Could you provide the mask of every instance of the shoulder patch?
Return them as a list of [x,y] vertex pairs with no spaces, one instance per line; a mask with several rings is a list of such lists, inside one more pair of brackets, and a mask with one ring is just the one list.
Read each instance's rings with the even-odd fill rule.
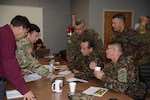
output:
[[127,83],[127,69],[125,68],[120,68],[122,69],[118,70],[118,81],[120,82]]

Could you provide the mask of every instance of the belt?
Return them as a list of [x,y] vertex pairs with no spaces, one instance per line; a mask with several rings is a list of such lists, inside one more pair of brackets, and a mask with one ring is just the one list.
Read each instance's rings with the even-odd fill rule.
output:
[[6,81],[6,78],[0,78],[0,81]]

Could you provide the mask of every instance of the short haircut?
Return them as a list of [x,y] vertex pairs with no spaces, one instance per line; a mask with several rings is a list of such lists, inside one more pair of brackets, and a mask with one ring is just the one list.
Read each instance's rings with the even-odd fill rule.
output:
[[148,19],[150,19],[150,16],[147,16]]
[[12,25],[17,27],[22,26],[23,28],[30,29],[30,24],[29,20],[24,16],[19,15],[15,16],[11,21],[10,24],[12,24]]
[[107,44],[110,45],[115,45],[119,51],[123,52],[123,45],[121,41],[111,41]]
[[123,21],[124,23],[126,20],[126,18],[124,14],[120,13],[118,14],[116,14],[111,18],[115,19],[113,18],[117,18]]
[[83,24],[81,25],[85,26],[85,21],[82,19],[77,19],[75,23],[77,25]]
[[80,42],[88,42],[88,48],[93,48],[94,47],[94,43],[89,39],[84,39]]
[[28,32],[31,33],[34,31],[39,32],[40,32],[40,28],[36,25],[34,24],[30,24],[30,28]]

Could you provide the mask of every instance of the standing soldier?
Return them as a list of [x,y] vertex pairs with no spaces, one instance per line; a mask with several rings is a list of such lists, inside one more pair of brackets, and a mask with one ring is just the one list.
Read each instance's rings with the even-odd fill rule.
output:
[[75,24],[75,31],[71,37],[70,40],[71,40],[71,44],[70,42],[68,49],[67,47],[67,61],[68,65],[72,65],[70,64],[74,62],[74,60],[75,60],[79,57],[81,56],[80,48],[80,44],[82,40],[86,39],[87,40],[92,40],[92,41],[94,44],[93,51],[100,57],[102,65],[103,65],[104,53],[104,48],[101,37],[100,37],[98,33],[96,33],[96,31],[92,29],[86,29],[85,27],[85,23],[83,19],[78,19]]
[[33,72],[43,76],[49,77],[49,73],[50,74],[48,70],[41,64],[39,62],[34,56],[33,58],[34,53],[32,49],[33,49],[33,44],[38,40],[39,36],[39,34],[40,30],[38,26],[34,24],[29,25],[31,26],[31,27],[26,37],[18,41],[17,42],[17,47],[16,56],[20,65],[20,66],[24,66],[26,67]]
[[139,22],[139,26],[135,29],[141,34],[147,33],[146,32],[146,25],[148,24],[148,20],[147,16],[140,16]]
[[143,56],[146,52],[147,46],[149,45],[145,44],[139,40],[138,41],[138,36],[139,36],[137,31],[134,30],[126,27],[125,25],[125,21],[126,19],[124,15],[122,14],[117,14],[113,16],[112,21],[112,26],[115,32],[113,35],[112,41],[113,40],[121,41],[123,43],[124,47],[125,56],[126,55],[132,56],[131,55],[135,58],[132,59],[138,59]]

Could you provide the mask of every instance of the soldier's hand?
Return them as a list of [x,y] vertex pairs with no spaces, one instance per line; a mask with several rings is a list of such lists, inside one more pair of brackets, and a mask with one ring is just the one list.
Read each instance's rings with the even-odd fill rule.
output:
[[105,73],[102,71],[94,71],[94,76],[98,79],[102,79],[102,78]]
[[66,75],[65,76],[66,79],[73,78],[75,76],[73,75],[75,74],[71,73]]
[[94,70],[97,65],[96,63],[92,61],[92,63],[91,61],[89,65],[90,69],[93,69]]

